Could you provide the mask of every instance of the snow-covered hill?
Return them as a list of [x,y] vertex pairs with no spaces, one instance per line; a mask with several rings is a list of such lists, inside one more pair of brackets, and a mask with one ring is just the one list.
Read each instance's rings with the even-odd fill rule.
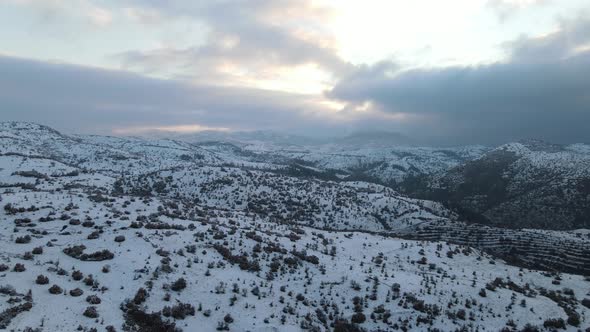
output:
[[205,150],[183,142],[167,140],[147,140],[136,138],[124,138],[97,136],[70,136],[62,134],[48,127],[30,123],[14,122],[0,122],[0,153],[42,157],[55,160],[81,168],[115,175],[123,173],[136,173],[140,174],[165,168],[191,164],[198,162],[211,164],[222,163],[215,155]]
[[434,222],[452,217],[451,213],[439,204],[429,201],[422,201],[401,196],[392,189],[380,185],[363,182],[338,182],[292,177],[279,174],[226,167],[205,167],[200,167],[169,170],[120,180],[117,184],[122,193],[150,196],[159,194],[165,197],[180,198],[196,202],[205,206],[242,211],[251,211],[275,221],[307,225],[321,228],[374,231],[397,230],[426,222]]
[[[488,149],[482,146],[473,146],[453,148],[409,147],[401,146],[385,147],[381,146],[373,147],[352,147],[345,145],[328,144],[316,147],[284,150],[274,150],[275,153],[292,159],[304,161],[317,168],[340,171],[343,178],[362,178],[375,180],[387,184],[396,184],[411,176],[427,174],[431,174],[449,169],[469,160],[475,159]],[[246,147],[252,149],[255,147]]]
[[[275,146],[213,142],[194,144],[176,140],[64,135],[42,125],[0,122],[0,329],[19,331],[300,331],[393,331],[513,331],[560,328],[576,331],[590,326],[589,272],[590,240],[588,231],[552,232],[533,230],[507,230],[469,225],[456,221],[456,215],[438,203],[410,198],[378,183],[341,180],[353,174],[344,157],[338,173],[310,157],[324,152],[291,152]],[[452,166],[437,149],[408,148],[404,158],[388,156],[387,148],[354,152],[363,158],[389,158],[397,163],[420,156],[424,173]],[[456,149],[457,160],[477,158],[477,148]],[[585,145],[567,147],[576,153],[585,153]]]
[[580,303],[587,295],[589,281],[580,276],[518,269],[471,248],[442,242],[420,242],[355,232],[334,232],[267,222],[252,213],[212,209],[173,200],[121,197],[93,194],[81,188],[56,191],[30,191],[13,188],[14,192],[1,195],[6,208],[2,211],[0,268],[1,302],[0,324],[11,329],[39,328],[44,331],[107,330],[152,331],[195,330],[276,331],[365,329],[369,331],[401,329],[423,331],[435,329],[442,331],[459,329],[487,331],[523,329],[527,325],[560,324],[573,331],[588,324],[590,310]]
[[582,144],[564,146],[535,141],[506,144],[491,151],[474,160],[434,175],[422,182],[409,184],[409,191],[421,197],[449,202],[479,222],[496,226],[518,228],[523,227],[553,229],[567,229],[590,228],[590,147]]

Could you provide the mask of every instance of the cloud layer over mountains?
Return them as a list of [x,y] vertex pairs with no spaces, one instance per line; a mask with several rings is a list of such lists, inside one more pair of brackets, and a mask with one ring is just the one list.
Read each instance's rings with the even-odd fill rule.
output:
[[[121,65],[121,69],[109,70],[102,66],[89,66],[29,59],[0,53],[0,110],[3,119],[41,122],[67,131],[97,133],[132,133],[159,128],[191,128],[221,130],[272,130],[299,134],[333,136],[358,131],[376,130],[397,132],[425,143],[458,144],[494,144],[526,138],[538,138],[558,142],[590,142],[590,94],[590,21],[581,14],[577,19],[562,19],[552,33],[539,36],[523,36],[498,46],[507,56],[494,62],[476,65],[459,65],[432,67],[406,67],[393,55],[373,64],[354,64],[344,59],[338,50],[337,41],[325,23],[331,20],[333,13],[329,7],[316,6],[313,1],[276,0],[256,0],[241,5],[225,1],[199,2],[126,0],[123,14],[147,27],[170,21],[194,20],[203,25],[203,40],[180,47],[162,45],[149,49],[135,49],[108,56]],[[48,2],[42,6],[30,1],[7,0],[8,4],[35,6],[52,14],[46,17],[72,14],[57,2]],[[96,6],[90,1],[81,1],[100,19],[101,25],[108,25],[118,17]],[[290,76],[295,69],[303,70],[301,76],[320,75],[318,86],[306,86],[305,80],[299,81]],[[284,89],[272,88],[284,84]]]

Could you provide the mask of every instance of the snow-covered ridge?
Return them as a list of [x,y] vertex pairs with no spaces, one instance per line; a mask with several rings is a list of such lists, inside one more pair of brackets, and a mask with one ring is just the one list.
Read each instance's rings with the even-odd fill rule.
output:
[[590,228],[590,150],[587,145],[579,144],[565,146],[536,141],[528,141],[503,145],[484,154],[477,158],[450,169],[431,176],[420,189],[425,193],[422,198],[439,199],[450,198],[453,204],[475,215],[481,215],[480,222],[505,227],[518,228],[522,227],[569,230],[579,228]]
[[[273,144],[269,140],[259,141],[247,139],[243,142],[233,141],[236,145],[220,142],[191,142],[169,139],[147,139],[135,137],[120,137],[73,135],[65,135],[47,127],[30,123],[14,122],[0,122],[0,130],[3,134],[0,144],[0,153],[15,153],[46,156],[93,170],[109,170],[114,174],[130,169],[137,174],[194,163],[196,161],[202,164],[213,165],[231,164],[262,169],[276,169],[295,163],[304,163],[304,167],[329,172],[335,172],[341,178],[350,178],[369,177],[384,183],[399,182],[412,175],[429,174],[448,169],[482,154],[488,148],[477,146],[443,149],[439,148],[395,146],[391,147],[375,146],[367,146],[363,147],[333,144],[311,145],[297,145]],[[128,160],[128,163],[112,162],[113,159]],[[249,138],[258,136],[253,133]]]

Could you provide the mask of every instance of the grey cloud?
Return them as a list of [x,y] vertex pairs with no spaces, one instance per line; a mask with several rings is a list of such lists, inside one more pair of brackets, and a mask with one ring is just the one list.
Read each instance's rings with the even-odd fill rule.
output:
[[562,21],[560,30],[545,36],[532,38],[524,36],[514,41],[509,42],[504,45],[508,51],[512,62],[541,62],[562,59],[574,55],[576,51],[577,46],[587,45],[590,41],[590,20],[580,19],[572,21]]
[[[251,76],[262,75],[273,75],[272,68],[309,64],[315,64],[332,73],[344,73],[351,67],[335,53],[332,37],[322,28],[322,22],[329,13],[327,9],[314,7],[310,1],[290,0],[252,0],[239,2],[229,1],[196,2],[176,1],[165,2],[157,1],[132,1],[132,4],[157,11],[163,15],[175,17],[186,17],[204,22],[211,29],[205,45],[180,49],[166,48],[143,51],[133,51],[117,55],[124,65],[130,67],[140,67],[149,71],[174,70],[197,78],[214,79],[217,74],[223,80],[227,78],[217,72],[216,67],[225,62],[244,66],[252,72]],[[308,38],[298,34],[290,23],[296,19],[306,30]],[[229,46],[223,43],[224,39],[233,39],[236,44]]]
[[[381,69],[361,67],[355,74],[342,80],[328,93],[329,97],[353,103],[373,102],[381,111],[409,115],[405,130],[415,135],[443,138],[451,143],[497,143],[531,137],[560,142],[590,141],[590,97],[588,93],[590,85],[590,51],[571,55],[580,42],[586,42],[579,32],[588,28],[588,22],[581,20],[558,33],[545,38],[521,39],[513,43],[512,58],[503,63],[472,67],[451,67],[439,69],[423,69],[399,72],[389,75],[383,71],[393,66],[380,65]],[[576,43],[564,43],[564,40],[577,41]]]
[[123,71],[113,71],[61,64],[48,63],[16,58],[0,56],[0,119],[5,120],[33,121],[46,124],[69,131],[91,133],[108,133],[114,128],[145,126],[171,126],[197,124],[212,127],[228,127],[234,129],[325,129],[334,125],[331,119],[324,116],[323,110],[315,97],[253,89],[237,88],[222,88],[213,86],[188,84],[180,81],[153,79]]

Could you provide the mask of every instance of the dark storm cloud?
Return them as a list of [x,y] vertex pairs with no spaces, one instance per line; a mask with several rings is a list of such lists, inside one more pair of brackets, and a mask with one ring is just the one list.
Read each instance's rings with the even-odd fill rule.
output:
[[313,97],[255,89],[219,87],[189,84],[179,81],[154,79],[126,72],[50,63],[0,56],[0,120],[34,121],[67,130],[78,132],[108,133],[113,128],[152,126],[171,126],[196,124],[212,127],[228,127],[234,129],[272,129],[313,126],[314,121],[326,122],[321,107]]
[[395,69],[394,65],[379,64],[379,68],[360,68],[356,73],[340,81],[328,95],[334,98],[354,103],[373,102],[381,111],[414,116],[407,124],[406,130],[418,135],[441,138],[454,143],[498,143],[530,137],[550,140],[559,142],[590,141],[590,52],[581,51],[580,46],[590,42],[590,31],[588,21],[580,20],[564,25],[560,31],[542,38],[522,38],[510,44],[511,56],[507,62],[475,67],[451,67],[439,69],[421,69],[387,74]]

